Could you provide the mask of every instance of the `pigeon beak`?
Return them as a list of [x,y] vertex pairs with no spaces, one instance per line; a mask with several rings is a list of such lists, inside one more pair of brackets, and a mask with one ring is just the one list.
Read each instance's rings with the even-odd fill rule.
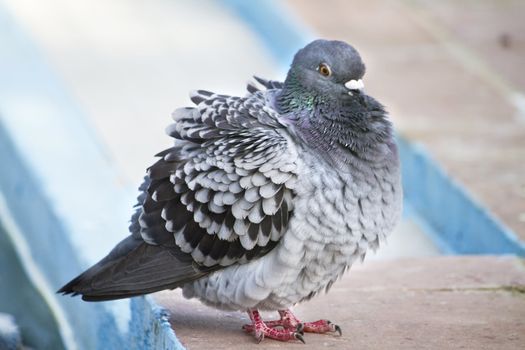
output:
[[364,84],[361,78],[358,80],[351,80],[347,82],[344,84],[347,89],[351,90],[347,93],[352,96],[352,92],[351,91],[354,90],[360,91],[361,90],[364,88]]

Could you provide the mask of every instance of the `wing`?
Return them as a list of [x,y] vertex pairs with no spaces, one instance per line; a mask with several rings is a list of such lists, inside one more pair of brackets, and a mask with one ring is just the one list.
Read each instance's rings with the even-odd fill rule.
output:
[[[259,91],[269,90],[276,89],[282,89],[282,88],[284,84],[281,82],[269,80],[255,76],[252,78],[254,78],[256,82],[249,82],[247,85],[247,89],[249,93],[255,93]],[[258,86],[257,84],[258,83],[262,86]]]
[[198,91],[190,97],[197,107],[177,109],[173,114],[174,123],[167,128],[167,133],[176,139],[174,147],[157,154],[161,157],[148,171],[148,183],[139,217],[140,233],[145,241],[153,245],[175,246],[192,257],[193,261],[203,268],[227,266],[236,263],[242,263],[264,255],[274,247],[285,232],[293,207],[294,187],[297,176],[297,152],[287,137],[275,111],[270,106],[269,95],[260,91],[244,98],[219,95],[204,91]]
[[160,159],[149,168],[138,199],[137,209],[131,220],[130,235],[112,250],[106,257],[60,289],[61,294],[81,294],[84,300],[97,301],[124,298],[178,287],[231,264],[244,263],[268,253],[275,246],[286,231],[289,218],[293,210],[294,188],[297,176],[297,154],[293,143],[288,139],[275,111],[271,107],[271,93],[257,91],[245,98],[223,96],[199,90],[191,96],[196,108],[177,109],[172,116],[176,122],[167,128],[168,134],[176,139],[174,146],[158,154]]

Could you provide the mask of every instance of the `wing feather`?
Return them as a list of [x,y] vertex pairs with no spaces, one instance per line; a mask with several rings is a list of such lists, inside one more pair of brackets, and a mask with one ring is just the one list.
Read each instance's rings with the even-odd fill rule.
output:
[[268,91],[249,86],[251,94],[245,98],[224,96],[201,90],[193,92],[190,97],[197,106],[178,109],[173,113],[174,123],[166,128],[166,132],[175,139],[174,146],[156,154],[160,158],[148,169],[130,226],[131,235],[123,241],[101,261],[63,287],[60,291],[67,294],[82,294],[84,299],[96,301],[123,298],[181,286],[231,264],[242,264],[262,256],[274,248],[286,231],[289,218],[292,213],[295,182],[297,175],[297,152],[285,134],[285,127],[280,123],[278,114],[271,107],[271,90],[281,88],[282,83],[256,78]]
[[[192,101],[198,105],[194,108],[180,108],[173,113],[174,124],[167,128],[168,134],[176,139],[175,146],[159,153],[160,158],[149,170],[150,183],[140,219],[141,235],[148,242],[157,244],[169,236],[181,250],[191,255],[195,262],[206,266],[225,265],[244,262],[267,253],[286,231],[288,218],[292,211],[297,164],[297,155],[294,148],[283,134],[277,113],[268,108],[267,94],[258,90],[246,98],[218,95],[211,92],[199,90],[191,94]],[[278,86],[271,82],[266,82],[267,86]],[[159,232],[158,227],[164,228],[164,232]]]

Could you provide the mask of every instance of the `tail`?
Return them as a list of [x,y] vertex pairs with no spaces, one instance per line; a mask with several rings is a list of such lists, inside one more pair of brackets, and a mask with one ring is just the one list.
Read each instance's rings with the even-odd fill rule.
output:
[[105,258],[71,281],[61,288],[58,293],[77,295],[82,295],[82,299],[86,301],[103,301],[126,298],[150,293],[166,289],[174,289],[210,273],[210,271],[203,271],[194,266],[191,256],[182,252],[176,247],[165,247],[146,243],[141,239],[130,236],[117,245]]

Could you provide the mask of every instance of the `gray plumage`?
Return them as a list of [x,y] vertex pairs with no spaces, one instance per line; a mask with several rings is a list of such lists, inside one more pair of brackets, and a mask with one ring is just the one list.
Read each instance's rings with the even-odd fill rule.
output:
[[196,297],[205,303],[219,308],[243,310],[250,308],[274,310],[287,308],[329,288],[357,258],[363,259],[369,248],[375,249],[393,229],[400,216],[402,199],[397,149],[393,138],[391,125],[381,104],[355,87],[366,71],[357,51],[344,42],[316,40],[297,53],[284,83],[255,78],[259,84],[249,83],[247,97],[233,97],[202,91],[192,92],[191,99],[197,107],[181,108],[173,113],[174,123],[167,128],[167,133],[176,140],[174,146],[158,154],[159,160],[150,167],[140,190],[136,213],[132,218],[131,235],[119,244],[107,257],[62,288],[59,292],[81,294],[84,300],[109,300],[180,287],[186,297]]

